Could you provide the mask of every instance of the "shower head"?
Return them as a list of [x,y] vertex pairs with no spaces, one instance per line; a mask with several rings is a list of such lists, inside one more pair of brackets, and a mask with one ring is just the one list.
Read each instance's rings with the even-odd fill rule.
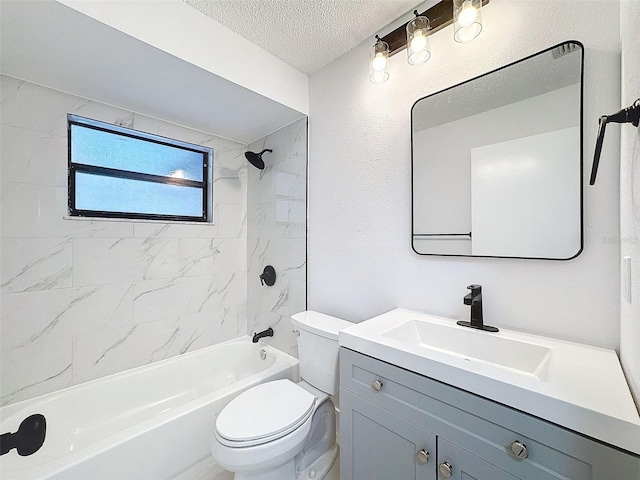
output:
[[245,152],[245,156],[250,163],[257,168],[261,170],[265,167],[264,161],[262,159],[262,155],[266,152],[272,152],[272,149],[265,149],[259,153],[249,151]]

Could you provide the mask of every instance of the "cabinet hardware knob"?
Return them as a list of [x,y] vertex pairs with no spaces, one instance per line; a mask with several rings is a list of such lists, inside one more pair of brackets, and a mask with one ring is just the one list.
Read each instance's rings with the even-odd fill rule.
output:
[[439,471],[441,475],[445,478],[449,478],[452,476],[453,468],[451,464],[445,461],[446,462],[442,462],[439,466]]
[[374,391],[378,392],[382,389],[383,385],[383,382],[378,380],[374,380],[372,384],[372,387]]
[[419,463],[424,464],[428,463],[430,456],[429,452],[424,449],[421,449],[416,453],[417,459]]
[[510,444],[510,449],[514,456],[515,456],[520,459],[524,459],[528,458],[528,450],[525,444],[524,444],[518,440],[514,441]]

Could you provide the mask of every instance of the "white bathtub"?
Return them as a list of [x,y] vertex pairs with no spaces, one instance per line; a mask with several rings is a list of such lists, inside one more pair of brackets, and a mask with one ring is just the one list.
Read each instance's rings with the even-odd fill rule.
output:
[[[0,433],[15,432],[23,419],[37,412],[45,416],[47,423],[46,439],[42,447],[32,456],[20,457],[14,449],[0,458],[0,478],[7,480],[19,479],[112,480],[128,479],[145,480],[169,479],[210,455],[210,444],[217,415],[230,400],[251,386],[269,380],[284,378],[298,381],[298,360],[261,343],[255,344],[246,336],[207,348],[99,379],[4,407],[0,409]],[[261,349],[268,353],[263,361],[260,355]]]

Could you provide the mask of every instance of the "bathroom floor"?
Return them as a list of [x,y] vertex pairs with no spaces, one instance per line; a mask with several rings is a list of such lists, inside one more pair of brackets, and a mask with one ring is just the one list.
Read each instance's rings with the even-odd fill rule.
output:
[[[208,459],[194,466],[173,479],[174,480],[233,480],[233,473],[223,470],[214,462],[212,458],[208,458]],[[339,472],[340,468],[338,456],[332,468],[324,480],[340,480],[340,476]]]

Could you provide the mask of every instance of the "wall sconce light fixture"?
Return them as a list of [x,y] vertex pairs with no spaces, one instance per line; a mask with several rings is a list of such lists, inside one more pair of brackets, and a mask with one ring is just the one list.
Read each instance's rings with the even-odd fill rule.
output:
[[388,66],[390,57],[404,48],[407,48],[407,59],[410,64],[417,65],[427,62],[431,56],[431,52],[429,44],[429,36],[449,25],[454,24],[454,40],[461,43],[470,41],[479,35],[482,29],[481,6],[487,4],[490,0],[443,0],[420,14],[415,10],[415,18],[381,38],[376,35],[376,43],[371,47],[369,67],[370,80],[375,83],[382,83],[389,78]]
[[479,35],[482,29],[481,10],[482,4],[482,0],[453,0],[453,7],[454,38],[456,42],[464,43],[472,40]]
[[416,10],[414,10],[415,18],[408,22],[406,26],[407,44],[407,58],[409,63],[413,65],[421,64],[427,62],[431,56],[429,42],[429,37],[430,23],[428,18],[424,16],[420,16]]
[[376,35],[376,43],[371,47],[370,52],[369,70],[370,80],[374,83],[381,83],[386,81],[389,77],[388,69],[389,57],[389,45],[380,39],[380,37]]

